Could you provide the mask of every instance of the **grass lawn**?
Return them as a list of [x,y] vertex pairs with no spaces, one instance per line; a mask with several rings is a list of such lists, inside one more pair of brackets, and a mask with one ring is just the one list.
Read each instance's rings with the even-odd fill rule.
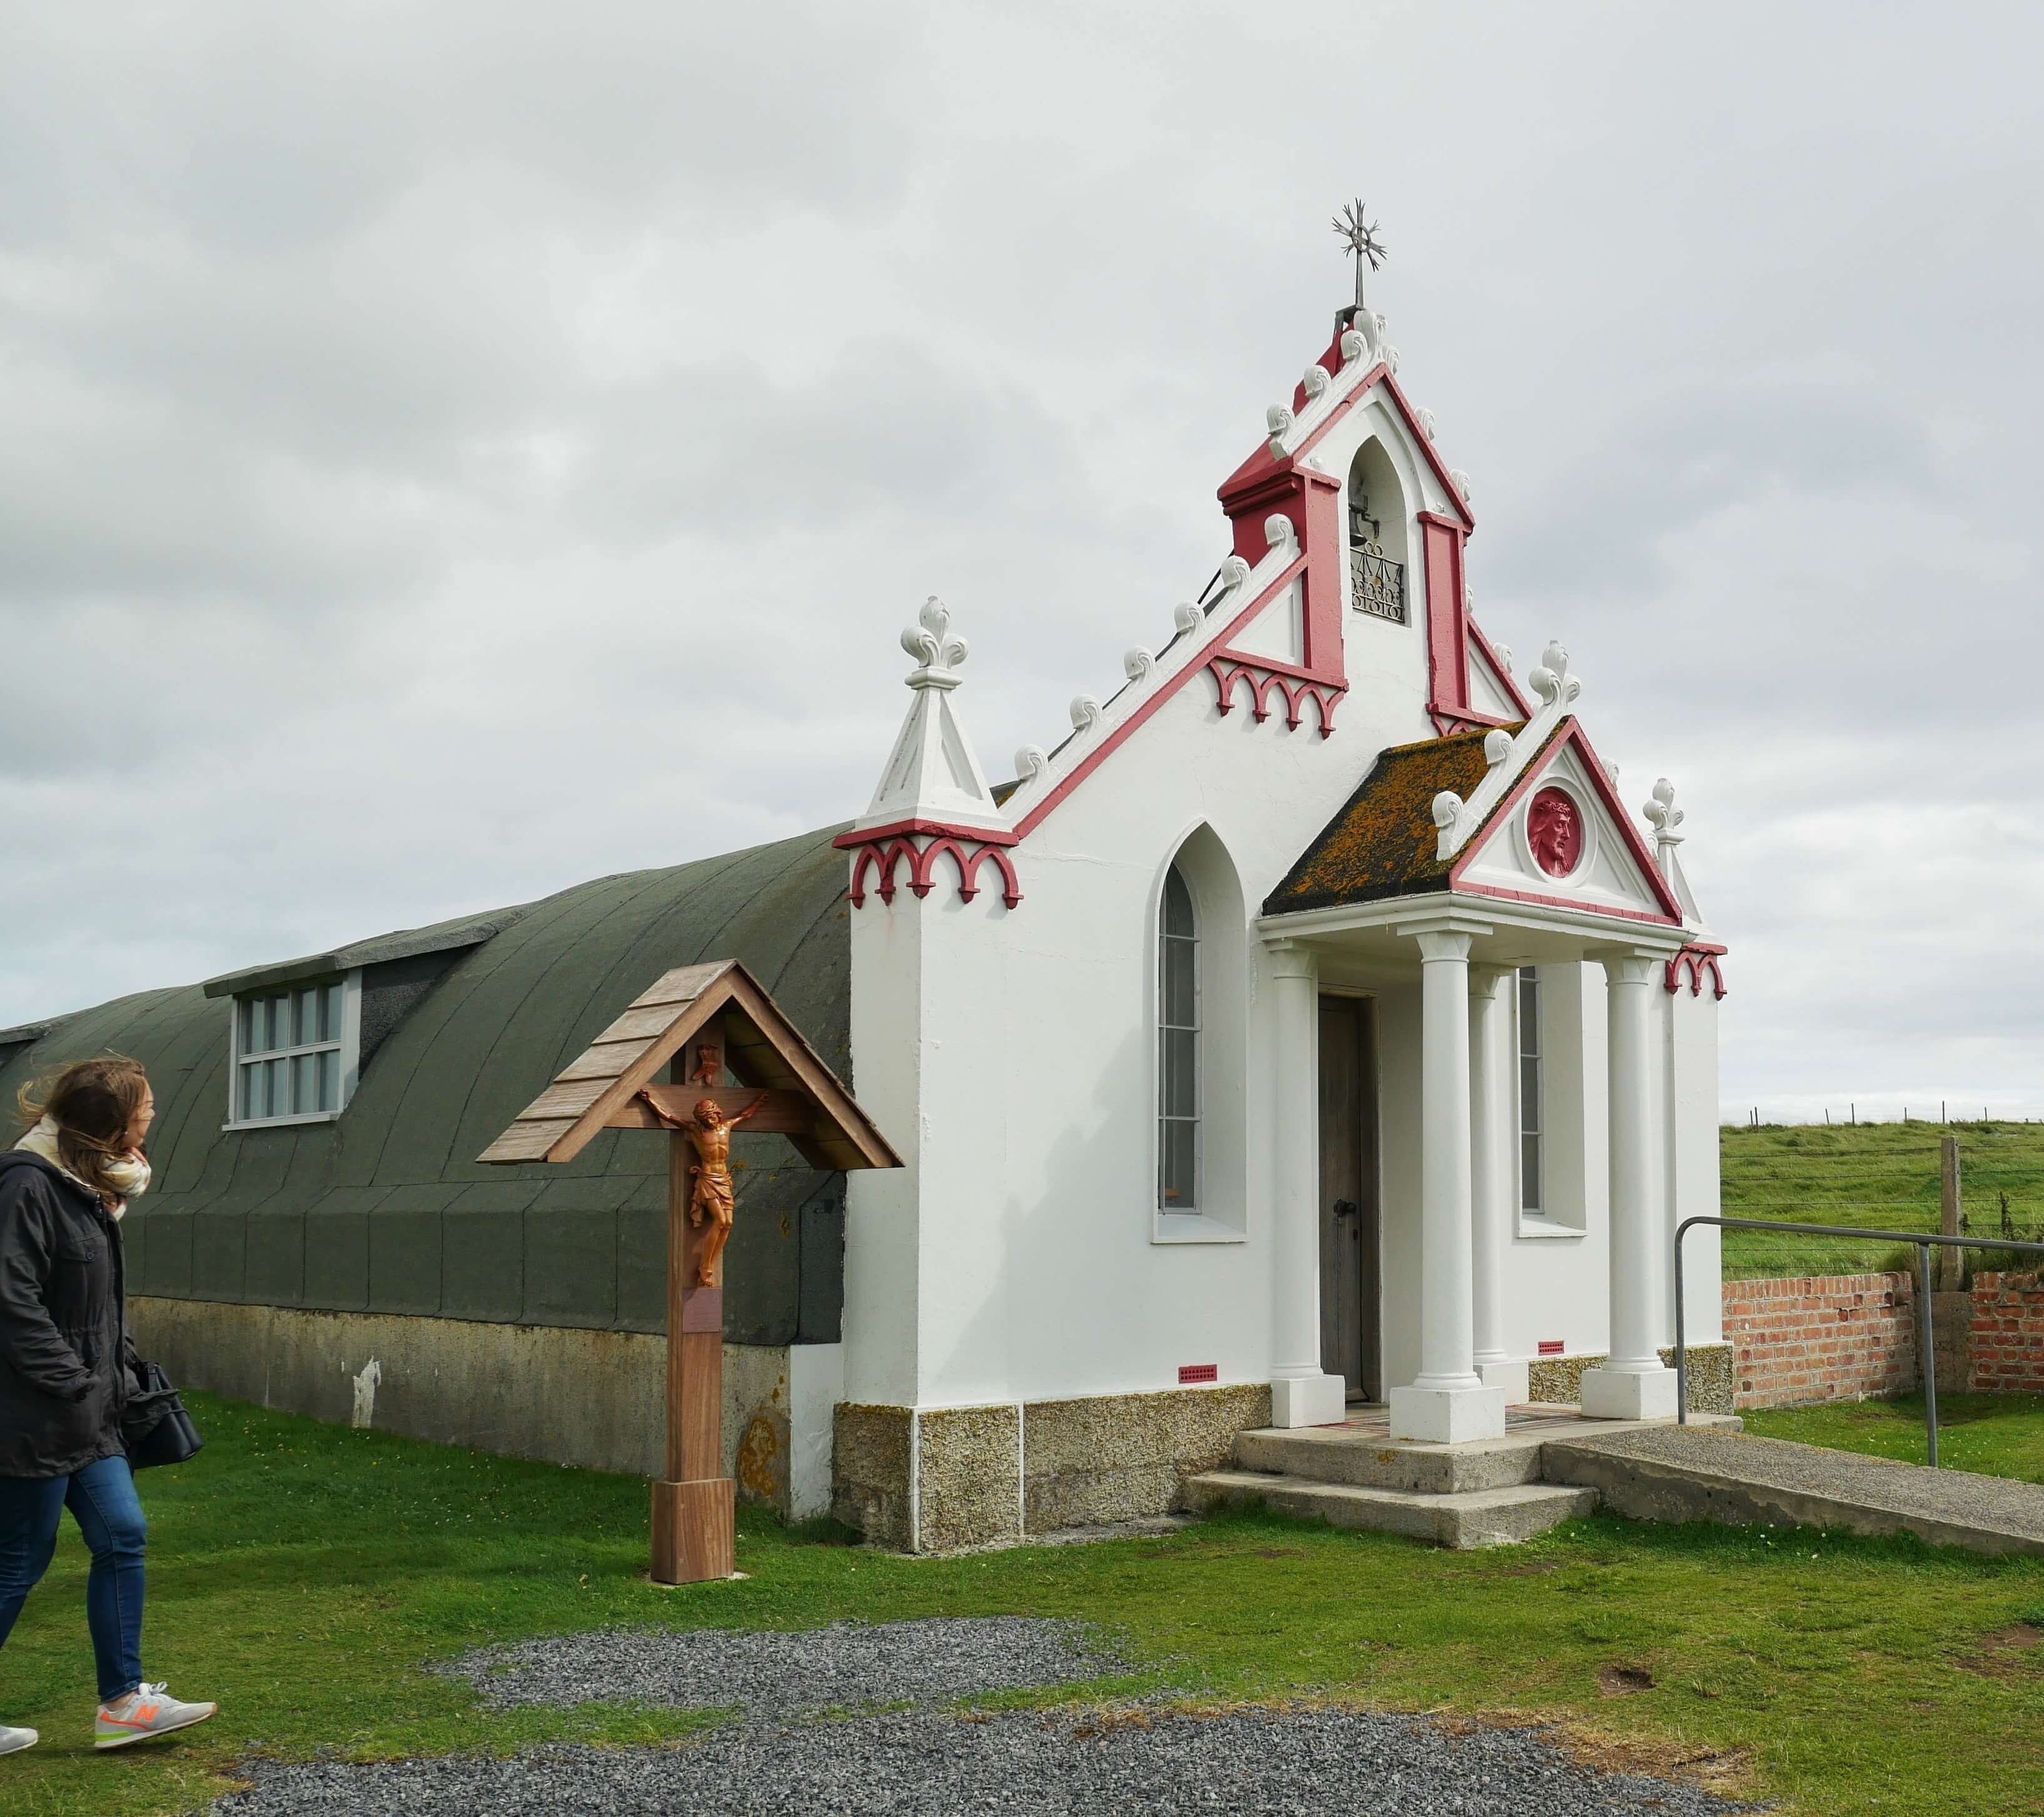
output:
[[[2000,1232],[2000,1195],[2008,1194],[2011,1217],[2027,1239],[2044,1240],[2044,1123],[1911,1124],[1723,1126],[1720,1134],[1721,1208],[1724,1215],[1858,1225],[1902,1233],[1938,1230],[1940,1138],[1950,1132],[1961,1141],[1962,1206],[1972,1233],[1990,1238]],[[1906,1262],[1877,1245],[1733,1230],[1723,1232],[1723,1270],[1726,1279],[1860,1272],[1915,1265],[1911,1249]],[[1996,1265],[1976,1255],[1973,1267]]]
[[[1938,1400],[1940,1465],[2044,1484],[2044,1394],[1940,1395]],[[1919,1464],[1927,1461],[1923,1403],[1920,1395],[1892,1402],[1868,1402],[1746,1413],[1742,1415],[1750,1432]]]
[[[142,1479],[153,1530],[147,1666],[185,1695],[218,1696],[224,1714],[185,1739],[96,1757],[89,1749],[94,1689],[83,1620],[84,1554],[72,1531],[0,1659],[0,1716],[43,1729],[40,1749],[0,1761],[0,1807],[13,1816],[190,1811],[221,1788],[250,1753],[371,1757],[470,1748],[505,1751],[547,1738],[636,1742],[681,1736],[704,1719],[620,1708],[484,1713],[469,1690],[419,1669],[475,1644],[616,1623],[802,1627],[836,1619],[1005,1613],[1076,1617],[1101,1623],[1137,1669],[1132,1676],[1039,1700],[1158,1693],[1195,1700],[1327,1697],[1391,1709],[1545,1714],[1574,1723],[1580,1745],[1606,1761],[1714,1761],[1721,1779],[1809,1812],[2008,1813],[2044,1808],[2044,1651],[2019,1645],[2044,1619],[2044,1561],[1992,1561],[1908,1543],[1589,1520],[1528,1546],[1463,1555],[1262,1517],[1222,1519],[1168,1537],[921,1561],[868,1552],[742,1515],[739,1559],[750,1580],[663,1592],[644,1583],[646,1492],[640,1481],[441,1448],[191,1396],[210,1444],[194,1465]],[[1608,1699],[1598,1674],[1612,1666],[1650,1672],[1653,1688]]]

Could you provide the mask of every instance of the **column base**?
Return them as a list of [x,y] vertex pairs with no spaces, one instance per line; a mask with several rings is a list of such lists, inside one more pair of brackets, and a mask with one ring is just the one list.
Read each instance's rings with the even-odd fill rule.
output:
[[1525,1360],[1514,1361],[1478,1361],[1474,1367],[1484,1386],[1503,1389],[1508,1405],[1526,1405],[1530,1400],[1530,1363]]
[[1393,1388],[1389,1395],[1391,1433],[1394,1438],[1450,1443],[1502,1436],[1505,1430],[1506,1392],[1495,1385],[1458,1388],[1425,1388],[1416,1387]]
[[1287,1429],[1314,1426],[1341,1424],[1346,1419],[1346,1385],[1342,1377],[1324,1373],[1307,1376],[1277,1378],[1272,1383],[1272,1426]]
[[1677,1372],[1665,1367],[1642,1372],[1623,1372],[1604,1366],[1585,1369],[1581,1378],[1581,1405],[1585,1417],[1642,1421],[1674,1418],[1677,1413]]

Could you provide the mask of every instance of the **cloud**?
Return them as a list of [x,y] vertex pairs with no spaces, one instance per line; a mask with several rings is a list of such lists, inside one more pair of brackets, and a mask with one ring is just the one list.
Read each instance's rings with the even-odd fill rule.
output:
[[2030,17],[1916,22],[1780,13],[1766,56],[1701,21],[1631,8],[1132,8],[775,5],[718,13],[603,0],[562,12],[457,2],[295,10],[216,2],[14,10],[0,83],[0,637],[8,653],[0,760],[11,830],[0,1022],[828,822],[863,806],[900,710],[898,629],[936,591],[974,641],[966,712],[986,760],[1058,736],[1070,695],[1112,687],[1129,644],[1158,644],[1228,546],[1213,493],[1324,341],[1348,283],[1323,221],[1360,187],[1394,249],[1374,289],[1450,460],[1476,476],[1479,614],[1527,657],[1558,633],[1588,679],[1585,722],[1633,794],[1669,773],[1692,813],[1685,856],[1731,954],[1724,1074],[1731,1104],[1984,1090],[2042,1109],[2044,865],[2022,767],[2039,659],[2036,316],[2044,286]]

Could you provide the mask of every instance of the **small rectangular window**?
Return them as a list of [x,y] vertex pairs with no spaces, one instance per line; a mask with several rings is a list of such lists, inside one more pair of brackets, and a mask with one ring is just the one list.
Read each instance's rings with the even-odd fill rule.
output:
[[302,986],[236,1000],[232,1029],[230,1127],[335,1116],[343,1107],[343,1082],[352,1064],[344,1054],[347,984],[340,981]]
[[1543,1108],[1540,999],[1537,972],[1531,967],[1520,968],[1518,976],[1520,1171],[1522,1209],[1534,1215],[1543,1214],[1542,1134]]

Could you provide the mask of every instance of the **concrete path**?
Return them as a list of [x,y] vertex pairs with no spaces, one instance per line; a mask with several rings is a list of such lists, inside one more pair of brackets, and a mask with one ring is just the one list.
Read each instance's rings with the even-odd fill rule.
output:
[[1547,1482],[1595,1488],[1612,1511],[1636,1519],[1839,1528],[1878,1537],[1909,1531],[1929,1542],[1991,1554],[2044,1554],[2044,1486],[1963,1472],[1943,1470],[1720,1430],[1665,1426],[1612,1434],[1552,1438],[1543,1448],[1543,1474]]

